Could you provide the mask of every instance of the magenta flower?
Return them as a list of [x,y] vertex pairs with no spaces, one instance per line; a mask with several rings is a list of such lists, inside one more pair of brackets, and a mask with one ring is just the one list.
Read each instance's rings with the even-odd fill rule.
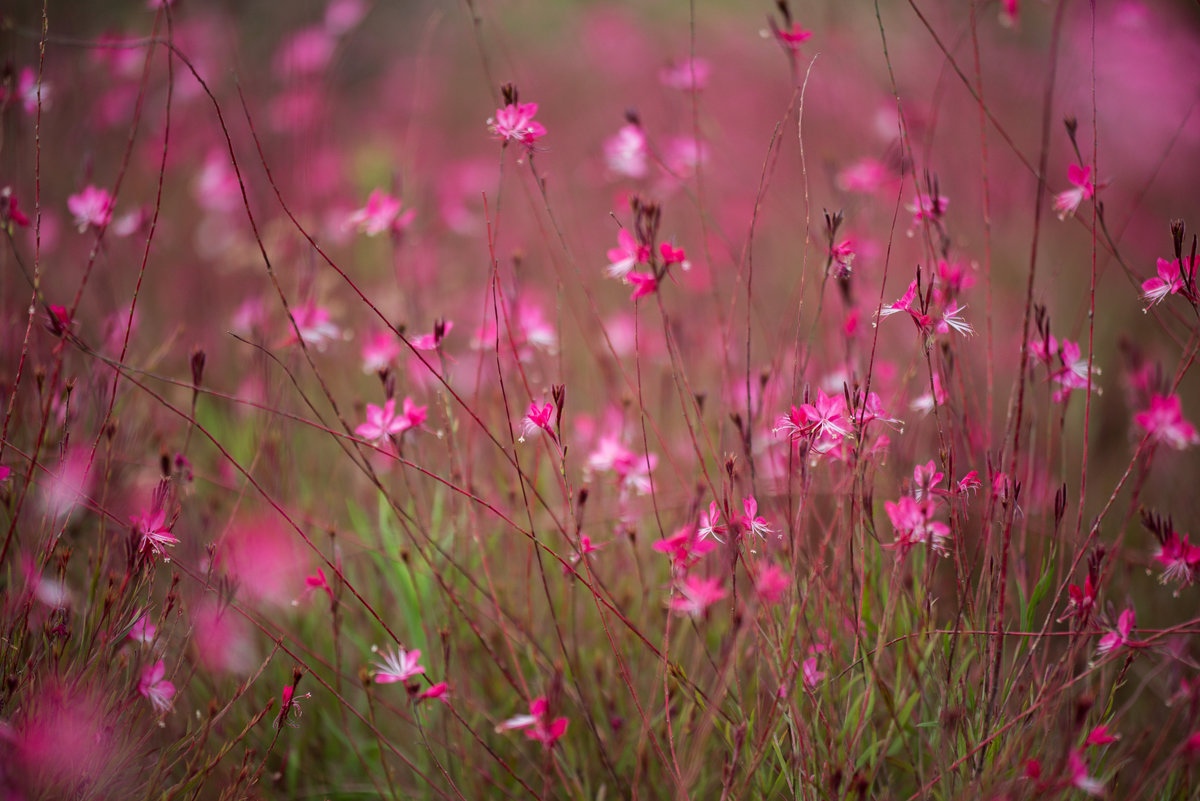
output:
[[1194,426],[1183,417],[1179,395],[1164,396],[1156,394],[1151,400],[1149,408],[1134,415],[1134,421],[1155,441],[1162,442],[1177,450],[1182,450],[1192,445],[1200,444],[1200,436]]
[[974,334],[973,327],[960,316],[962,311],[966,309],[966,305],[959,307],[956,301],[951,300],[945,306],[941,320],[936,325],[935,330],[939,333],[948,333],[952,329],[961,335],[970,336]]
[[157,631],[156,626],[151,623],[146,615],[143,614],[138,618],[130,629],[127,635],[128,639],[135,641],[143,645],[148,645],[153,642]]
[[630,300],[636,300],[647,295],[653,294],[657,290],[658,284],[658,280],[652,273],[630,272],[624,277],[628,284],[632,284],[634,288],[630,296]]
[[538,103],[512,103],[502,108],[497,109],[495,117],[488,119],[487,123],[494,137],[506,141],[515,141],[531,149],[538,139],[547,134],[544,126],[532,119],[538,111]]
[[[326,308],[317,305],[311,300],[299,306],[292,308],[291,313],[300,337],[305,343],[322,351],[329,341],[339,338],[342,331],[332,322],[330,313]],[[285,340],[285,344],[291,344],[296,342],[296,334],[292,330]]]
[[332,603],[334,599],[333,592],[322,569],[318,568],[315,575],[310,575],[305,577],[305,588],[302,598],[319,591],[326,593]]
[[633,234],[627,229],[621,229],[618,233],[618,247],[607,250],[607,256],[610,262],[605,272],[609,277],[625,279],[635,266],[648,263],[651,256],[650,247],[638,243]]
[[720,511],[715,501],[710,503],[708,511],[701,513],[697,534],[700,541],[711,537],[719,542],[724,542],[720,535],[726,533],[727,528],[720,523]]
[[164,679],[165,673],[164,661],[160,658],[155,664],[149,665],[143,670],[139,683],[138,691],[143,697],[147,698],[160,713],[164,713],[170,710],[176,689],[172,683]]
[[1072,164],[1068,169],[1068,180],[1073,185],[1071,189],[1058,193],[1054,200],[1054,206],[1060,220],[1065,220],[1066,217],[1074,214],[1083,200],[1093,197],[1096,186],[1090,181],[1091,168]]
[[550,748],[565,735],[569,722],[566,717],[553,718],[550,713],[548,700],[543,696],[535,699],[531,702],[529,714],[515,716],[503,722],[496,727],[497,732],[519,729],[526,729],[526,736],[542,743],[544,747]]
[[1182,535],[1169,526],[1162,529],[1155,528],[1154,532],[1160,541],[1154,557],[1163,567],[1162,583],[1177,580],[1189,585],[1200,572],[1200,546],[1190,544],[1186,534]]
[[1097,658],[1125,646],[1136,647],[1140,644],[1130,639],[1135,625],[1135,613],[1132,608],[1128,608],[1120,613],[1116,626],[1103,635],[1099,641],[1096,654]]
[[281,693],[281,700],[280,711],[274,722],[274,726],[277,730],[281,723],[293,728],[298,728],[298,719],[303,715],[299,700],[311,698],[311,693],[295,695],[295,685],[285,685]]
[[951,531],[946,524],[931,520],[936,511],[936,505],[930,497],[920,502],[909,496],[902,496],[897,503],[885,502],[885,508],[896,534],[896,539],[891,543],[885,543],[882,547],[889,549],[899,549],[902,558],[916,544],[925,543],[942,555],[948,555],[947,543]]
[[715,542],[702,539],[698,537],[698,532],[693,528],[685,527],[676,531],[672,536],[656,542],[652,545],[653,549],[670,557],[673,572],[678,575],[684,573],[697,563],[702,556],[717,547]]
[[439,324],[435,324],[435,331],[415,336],[410,341],[411,346],[418,350],[434,350],[439,346],[446,335],[450,333],[454,326],[453,320],[442,320]]
[[844,191],[872,194],[892,180],[891,170],[876,159],[866,158],[847,166],[836,175],[837,186]]
[[928,221],[934,224],[940,223],[946,212],[949,200],[944,196],[934,197],[920,192],[905,208],[912,213],[912,224],[908,232],[909,237],[913,236],[915,232],[924,222]]
[[775,564],[768,564],[760,572],[755,582],[755,593],[762,602],[768,604],[777,604],[781,602],[785,593],[791,585],[791,579],[785,571]]
[[131,516],[130,519],[136,533],[141,535],[140,549],[154,553],[162,557],[165,562],[171,561],[165,547],[176,544],[180,541],[171,534],[171,525],[167,524],[165,509],[160,509],[145,511],[141,514]]
[[362,347],[361,352],[364,373],[376,373],[392,364],[401,353],[401,347],[400,343],[391,331],[380,331],[367,337]]
[[531,402],[528,412],[522,420],[522,433],[518,441],[524,442],[527,436],[532,436],[540,430],[545,431],[557,444],[557,437],[552,427],[552,420],[554,416],[554,405],[549,402],[539,408],[536,402]]
[[371,192],[365,206],[351,213],[346,220],[346,227],[354,229],[368,236],[375,236],[386,231],[401,232],[410,225],[415,216],[415,210],[410,209],[401,214],[402,202],[380,189],[376,189]]
[[704,578],[693,575],[687,575],[677,587],[680,594],[669,601],[669,608],[673,611],[693,617],[701,617],[710,605],[725,597],[726,593],[719,578]]
[[646,137],[640,126],[631,123],[624,126],[604,143],[604,151],[606,163],[611,172],[636,179],[644,178],[647,173],[647,163],[648,153]]
[[806,686],[810,688],[815,688],[824,677],[826,673],[818,669],[818,660],[816,656],[810,656],[803,661],[802,666],[803,679]]
[[956,486],[956,490],[958,494],[968,494],[981,488],[982,483],[978,476],[978,471],[972,469],[960,479]]
[[793,22],[790,29],[777,28],[772,20],[773,32],[777,39],[783,46],[789,50],[794,51],[798,50],[801,45],[812,37],[813,32],[805,29],[801,26],[799,22]]
[[1120,736],[1109,733],[1109,727],[1105,724],[1101,724],[1092,729],[1087,736],[1084,743],[1087,747],[1107,745],[1117,741]]
[[[1142,285],[1143,298],[1147,303],[1144,312],[1170,295],[1180,293],[1184,288],[1184,277],[1179,258],[1169,261],[1158,257],[1156,267],[1157,276],[1144,281]],[[1191,269],[1195,270],[1196,264]]]
[[449,705],[449,685],[445,682],[439,682],[434,684],[417,694],[417,700],[438,700],[445,704]]
[[1068,769],[1071,785],[1092,796],[1102,796],[1104,792],[1104,786],[1102,782],[1088,775],[1088,766],[1081,753],[1073,749],[1068,756]]
[[767,534],[776,533],[769,526],[766,520],[758,514],[758,505],[755,497],[751,496],[743,499],[743,507],[744,513],[740,519],[743,526],[751,533],[765,539]]
[[382,408],[371,403],[367,405],[367,422],[358,426],[355,430],[355,434],[369,441],[380,442],[391,436],[401,434],[411,428],[421,425],[425,421],[427,407],[417,407],[410,397],[405,397],[401,415],[396,414],[394,398],[388,399]]
[[[1062,367],[1051,375],[1051,379],[1060,385],[1052,397],[1055,402],[1060,402],[1066,399],[1072,390],[1079,389],[1087,389],[1089,385],[1094,386],[1089,379],[1088,359],[1082,357],[1079,344],[1068,340],[1063,339],[1060,346],[1059,356],[1063,363]],[[1097,374],[1101,371],[1094,365],[1091,369],[1091,374]]]
[[111,220],[115,200],[106,189],[89,185],[80,192],[69,197],[67,203],[69,211],[74,215],[76,224],[80,233],[86,231],[89,226],[101,228],[107,225]]
[[383,661],[374,663],[377,670],[374,676],[375,684],[387,684],[401,682],[425,672],[425,668],[418,664],[421,654],[420,650],[407,651],[403,648],[398,648],[393,652],[383,652]]
[[937,491],[935,486],[943,480],[944,474],[936,469],[935,461],[931,460],[924,465],[916,465],[913,472],[913,497],[918,500]]

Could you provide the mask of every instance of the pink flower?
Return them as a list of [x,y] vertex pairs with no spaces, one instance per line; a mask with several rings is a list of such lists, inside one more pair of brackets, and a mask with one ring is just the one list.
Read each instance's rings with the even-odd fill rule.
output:
[[914,235],[916,229],[920,228],[923,223],[927,221],[938,225],[944,215],[949,202],[947,197],[939,195],[935,197],[921,193],[916,196],[905,208],[913,214],[911,229],[907,232],[910,237]]
[[20,210],[18,198],[10,186],[5,186],[0,191],[0,226],[5,226],[10,222],[21,228],[29,227],[30,219]]
[[195,180],[193,194],[198,203],[206,210],[220,212],[230,212],[237,208],[242,202],[241,186],[228,153],[214,148],[208,154]]
[[[317,305],[311,300],[302,305],[292,308],[291,313],[300,337],[306,344],[314,346],[319,350],[323,350],[328,342],[341,337],[341,331],[331,320],[331,315],[327,309]],[[297,341],[295,331],[291,331],[285,340],[285,344],[291,344]]]
[[1109,727],[1105,724],[1101,724],[1094,728],[1087,736],[1084,744],[1089,747],[1094,746],[1100,746],[1110,744],[1119,739],[1119,735],[1114,735],[1109,733]]
[[127,638],[143,645],[148,645],[153,642],[157,631],[156,626],[151,623],[146,615],[142,614],[135,622],[127,634]]
[[660,244],[660,252],[664,265],[668,267],[673,264],[679,264],[681,269],[686,272],[691,269],[691,264],[687,259],[684,249],[674,247],[670,243],[664,242]]
[[1178,395],[1165,396],[1156,394],[1151,400],[1149,408],[1134,415],[1134,421],[1155,441],[1162,442],[1177,450],[1182,450],[1192,445],[1200,444],[1200,436],[1195,427],[1182,416],[1181,401]]
[[303,715],[299,700],[311,698],[311,693],[295,695],[295,685],[285,685],[281,693],[281,700],[280,711],[274,722],[274,726],[277,730],[281,723],[293,728],[298,728],[298,719]]
[[660,70],[659,75],[660,82],[666,87],[683,91],[700,91],[707,85],[711,69],[709,63],[701,58],[685,58]]
[[975,279],[963,264],[955,262],[949,262],[941,258],[937,265],[937,273],[938,279],[947,294],[955,295],[972,287],[975,283]]
[[657,290],[658,284],[657,278],[652,273],[630,272],[625,277],[626,281],[634,286],[634,288],[630,296],[630,300],[634,300],[652,294]]
[[699,617],[704,614],[708,606],[725,597],[726,593],[719,578],[704,578],[688,574],[677,588],[680,594],[669,601],[669,608],[673,611],[688,615],[692,617]]
[[489,119],[487,123],[495,138],[506,141],[515,141],[531,149],[538,139],[547,134],[544,126],[533,120],[539,107],[536,103],[513,103],[497,110],[495,117]]
[[892,180],[892,173],[884,164],[875,159],[865,158],[848,166],[837,174],[836,181],[839,187],[844,191],[872,194]]
[[743,506],[744,514],[740,519],[742,524],[746,530],[760,537],[765,539],[767,534],[776,533],[769,526],[766,520],[757,514],[758,510],[758,505],[756,499],[752,496],[743,499]]
[[931,317],[920,309],[921,298],[917,296],[918,282],[914,279],[910,284],[904,295],[898,300],[887,306],[880,309],[877,316],[882,319],[901,312],[907,312],[922,331],[928,333],[933,327],[933,321]]
[[310,575],[305,577],[305,588],[303,596],[307,596],[313,593],[320,591],[325,592],[332,603],[334,599],[333,592],[322,569],[318,568],[315,575]]
[[346,220],[346,227],[355,229],[368,236],[375,236],[386,231],[401,232],[410,225],[415,216],[415,210],[410,209],[401,214],[402,201],[389,195],[381,189],[376,189],[371,192],[365,206],[351,213]]
[[945,524],[931,520],[937,508],[932,498],[927,498],[923,501],[919,501],[909,496],[902,496],[897,503],[885,502],[885,508],[896,533],[895,542],[882,544],[885,549],[898,549],[902,557],[916,544],[925,543],[942,555],[948,555],[946,544],[950,534],[949,527]]
[[1068,769],[1071,785],[1090,795],[1097,796],[1102,796],[1104,792],[1104,786],[1102,782],[1088,775],[1088,766],[1081,753],[1073,749],[1068,756]]
[[1190,544],[1186,534],[1180,535],[1168,522],[1164,528],[1155,527],[1154,532],[1159,539],[1159,545],[1154,557],[1163,567],[1162,583],[1177,580],[1189,585],[1200,572],[1200,546]]
[[649,475],[654,469],[657,463],[657,457],[654,453],[639,457],[615,436],[606,436],[601,438],[593,452],[589,455],[585,470],[585,480],[589,480],[592,472],[613,472],[616,476],[623,492],[632,490],[640,494],[650,493],[651,485]]
[[639,244],[632,233],[627,229],[622,228],[618,233],[618,247],[607,250],[607,257],[610,263],[606,269],[606,273],[609,277],[625,279],[636,265],[649,263],[651,255],[649,246]]
[[1073,616],[1078,617],[1081,621],[1086,620],[1095,607],[1098,593],[1097,588],[1089,573],[1081,587],[1072,583],[1068,587],[1069,598],[1067,610],[1059,620],[1061,621]]
[[391,331],[382,331],[369,335],[365,340],[361,350],[364,373],[376,373],[392,364],[401,353],[401,347],[400,343]]
[[767,564],[759,574],[755,582],[755,592],[762,602],[768,604],[777,604],[781,602],[784,594],[792,584],[791,579],[785,571],[775,564]]
[[438,700],[445,704],[449,705],[449,685],[445,682],[439,682],[434,684],[417,694],[417,700]]
[[420,650],[407,651],[403,648],[398,648],[393,652],[383,652],[383,661],[374,663],[377,669],[374,678],[376,684],[386,684],[403,682],[412,677],[424,673],[426,668],[418,664],[421,654]]
[[367,422],[358,426],[355,430],[355,434],[370,441],[382,441],[391,436],[400,434],[423,423],[426,417],[426,406],[417,407],[410,397],[405,397],[401,415],[396,414],[394,398],[388,399],[382,408],[373,404],[367,404]]
[[709,511],[701,513],[697,535],[700,540],[704,540],[711,536],[711,537],[719,542],[724,542],[719,535],[726,533],[727,529],[724,525],[720,524],[720,511],[715,501],[710,502]]
[[[1185,285],[1183,273],[1179,259],[1168,261],[1159,257],[1156,266],[1157,276],[1142,283],[1143,300],[1148,301],[1144,311],[1148,311],[1150,307],[1160,302],[1169,295],[1181,292]],[[1193,264],[1192,271],[1194,272],[1197,265]]]
[[115,200],[106,189],[89,185],[80,192],[69,197],[67,205],[70,212],[74,215],[76,224],[80,233],[86,231],[89,226],[100,228],[107,226],[111,219]]
[[[32,115],[36,112],[39,100],[38,73],[31,67],[27,66],[22,68],[16,80],[15,90],[10,96],[2,86],[0,86],[0,106],[7,104],[11,98],[19,101],[25,113]],[[42,108],[48,107],[51,93],[49,84],[43,81],[40,88]]]
[[[1088,360],[1082,357],[1078,343],[1063,339],[1060,348],[1059,355],[1063,363],[1063,367],[1051,375],[1051,379],[1061,386],[1052,395],[1054,402],[1060,402],[1066,399],[1072,390],[1079,389],[1094,388],[1089,379]],[[1099,369],[1094,366],[1090,369],[1092,374],[1099,374]]]
[[648,154],[646,137],[640,126],[631,123],[624,126],[604,143],[604,153],[607,166],[614,173],[636,179],[645,177],[647,170],[647,160]]
[[795,51],[799,49],[800,45],[809,40],[813,35],[812,31],[806,30],[801,26],[799,22],[793,22],[791,28],[786,30],[777,27],[772,23],[774,34],[784,47],[790,50]]
[[1128,608],[1120,613],[1116,626],[1103,635],[1099,641],[1096,654],[1097,658],[1127,645],[1131,647],[1136,647],[1140,644],[1130,639],[1135,625],[1135,614],[1133,608]]
[[167,546],[176,544],[180,541],[171,534],[171,526],[166,521],[166,511],[160,508],[129,517],[136,533],[141,535],[140,549],[160,555],[165,562],[169,562],[170,558],[166,551]]
[[173,697],[177,689],[171,682],[164,679],[165,671],[164,661],[160,658],[155,664],[149,665],[143,670],[139,683],[138,691],[143,697],[147,698],[160,713],[165,713],[171,709]]
[[943,480],[944,474],[936,469],[935,462],[931,460],[924,465],[917,465],[913,472],[913,497],[917,500],[936,491],[935,486]]
[[982,483],[978,476],[977,470],[970,471],[960,479],[956,486],[956,491],[960,494],[967,494],[981,488]]
[[816,687],[821,680],[825,677],[826,673],[817,669],[818,660],[816,656],[810,656],[803,661],[802,666],[803,679],[806,686],[810,688]]
[[1054,201],[1054,206],[1060,220],[1065,220],[1066,217],[1074,214],[1083,200],[1090,198],[1095,194],[1095,185],[1090,181],[1091,168],[1072,164],[1068,169],[1068,179],[1073,187],[1056,195]]
[[960,314],[967,306],[959,307],[956,301],[952,300],[945,306],[941,320],[937,323],[935,330],[939,333],[948,333],[952,329],[964,336],[970,336],[974,334],[972,326],[961,318]]
[[503,722],[496,727],[497,732],[519,729],[526,729],[525,733],[528,738],[540,741],[547,748],[551,748],[565,734],[569,722],[566,717],[551,718],[548,700],[543,696],[531,701],[529,714],[516,716]]
[[422,334],[412,338],[410,342],[413,348],[420,350],[434,350],[439,346],[446,335],[453,329],[454,325],[453,321],[449,320],[443,320],[436,324],[433,332]]
[[571,566],[577,563],[591,553],[596,551],[603,546],[594,544],[589,535],[581,535],[579,543],[575,552],[569,558],[567,564],[564,564],[563,569],[564,575],[570,574],[573,571]]
[[524,442],[527,436],[531,436],[539,430],[545,431],[553,441],[557,442],[557,437],[553,431],[551,422],[555,411],[553,403],[547,402],[544,406],[539,408],[536,402],[532,402],[526,415],[522,421],[522,434],[518,440]]
[[676,531],[672,536],[656,542],[652,545],[653,549],[668,556],[671,561],[672,570],[676,574],[684,573],[697,563],[702,556],[717,547],[715,542],[699,538],[695,528],[685,527]]

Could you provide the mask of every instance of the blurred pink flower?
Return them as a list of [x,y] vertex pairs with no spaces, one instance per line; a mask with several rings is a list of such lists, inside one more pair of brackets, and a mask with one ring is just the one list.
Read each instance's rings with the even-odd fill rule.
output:
[[[4,87],[0,85],[0,106],[6,105],[11,99],[19,102],[24,112],[31,115],[36,112],[38,104],[38,80],[37,73],[32,67],[24,66],[20,71],[15,81],[15,90],[11,95],[7,93]],[[43,80],[41,87],[41,102],[44,110],[49,104],[51,93],[49,83]]]
[[1127,608],[1120,613],[1116,626],[1103,635],[1098,642],[1096,654],[1097,658],[1127,645],[1133,647],[1139,645],[1130,638],[1135,625],[1135,614],[1133,608]]
[[107,190],[90,185],[78,193],[70,196],[67,203],[68,209],[74,216],[77,229],[82,233],[90,226],[101,228],[105,226],[110,222],[115,201]]
[[296,729],[299,725],[298,720],[302,715],[300,700],[311,698],[311,692],[299,695],[295,694],[295,685],[285,685],[281,693],[281,700],[280,711],[274,722],[274,726],[277,730],[281,723]]
[[1136,414],[1133,420],[1155,441],[1162,442],[1177,450],[1182,450],[1193,445],[1200,444],[1200,436],[1195,427],[1183,417],[1180,397],[1176,394],[1165,396],[1156,394],[1151,400],[1149,408]]
[[707,86],[711,70],[709,62],[702,58],[686,58],[660,69],[659,80],[666,87],[682,91],[698,91],[703,89]]
[[153,553],[163,558],[163,562],[170,562],[170,557],[166,550],[167,546],[178,544],[179,540],[171,534],[171,525],[166,522],[166,509],[143,510],[140,514],[131,516],[130,519],[136,533],[140,535],[140,546],[141,550]]
[[415,217],[415,210],[410,209],[401,214],[402,201],[379,189],[374,189],[369,196],[366,205],[350,214],[346,222],[346,227],[354,229],[368,236],[375,236],[386,231],[400,232],[409,226]]
[[565,733],[568,727],[568,719],[564,717],[551,718],[548,700],[544,697],[538,697],[531,702],[529,714],[516,716],[506,720],[496,727],[497,732],[519,729],[526,729],[525,733],[528,738],[540,741],[547,748],[552,747]]
[[781,602],[784,595],[792,583],[791,579],[785,571],[775,564],[767,564],[760,572],[755,582],[755,592],[762,602],[768,604],[777,604]]
[[526,437],[534,435],[539,430],[545,431],[553,441],[557,442],[557,438],[551,426],[551,421],[554,415],[554,405],[548,401],[544,406],[539,407],[536,402],[531,402],[528,412],[522,420],[521,427],[522,431],[519,441],[524,442]]
[[848,166],[839,172],[836,177],[836,184],[844,191],[872,194],[881,188],[892,180],[892,171],[878,160],[870,158],[864,158]]
[[946,544],[951,532],[947,525],[932,519],[937,507],[932,498],[927,498],[923,501],[919,501],[909,496],[902,496],[898,502],[885,502],[885,508],[896,534],[894,542],[881,544],[886,549],[898,549],[902,558],[916,544],[925,543],[942,555],[948,555]]
[[176,688],[171,682],[164,679],[165,673],[164,661],[160,658],[152,665],[146,666],[141,675],[138,691],[143,697],[147,698],[160,713],[170,711]]
[[193,195],[200,206],[209,211],[220,212],[229,212],[235,210],[242,202],[241,186],[228,152],[215,148],[210,150],[197,174],[193,187]]
[[148,645],[152,643],[156,635],[157,629],[155,625],[150,622],[147,615],[141,614],[134,623],[127,634],[127,638],[143,645]]
[[821,671],[817,668],[818,660],[816,656],[810,656],[803,661],[802,668],[804,682],[807,687],[814,688],[826,676],[825,672]]
[[648,171],[647,162],[648,155],[646,137],[640,126],[630,123],[620,128],[617,133],[604,142],[604,151],[607,167],[614,173],[636,179],[644,178]]
[[[292,316],[301,339],[307,344],[323,351],[328,342],[341,337],[342,333],[340,328],[332,322],[330,313],[327,309],[310,300],[302,305],[292,308]],[[295,331],[290,331],[284,344],[291,344],[297,342]]]
[[1065,220],[1066,217],[1074,214],[1083,200],[1090,198],[1094,195],[1095,185],[1090,181],[1091,168],[1072,164],[1068,169],[1068,180],[1073,186],[1072,188],[1057,194],[1054,199],[1054,206],[1060,220]]
[[703,615],[709,606],[725,597],[727,593],[723,588],[720,578],[704,578],[693,575],[688,575],[677,585],[678,595],[672,598],[669,603],[669,608],[673,611],[693,617],[699,617]]
[[606,269],[606,273],[609,277],[625,279],[636,265],[648,263],[651,257],[651,252],[648,246],[640,244],[629,230],[622,228],[618,233],[618,246],[607,251],[607,257],[610,263]]
[[417,694],[417,700],[438,700],[445,704],[449,705],[449,685],[445,682],[439,682],[434,684]]
[[793,22],[789,29],[785,29],[772,25],[774,34],[778,40],[788,49],[794,51],[799,49],[800,45],[809,40],[813,35],[812,31],[806,30],[801,26],[799,22]]
[[355,429],[355,434],[370,441],[382,441],[393,435],[399,435],[413,426],[410,412],[416,408],[410,398],[405,399],[404,411],[400,415],[396,414],[395,406],[397,401],[393,398],[389,398],[382,407],[372,404],[367,405],[367,422],[360,425]]
[[366,337],[361,350],[364,373],[375,373],[391,365],[402,352],[400,342],[390,330],[376,332]]
[[658,280],[652,273],[630,272],[625,277],[626,282],[633,285],[634,288],[630,296],[630,300],[636,300],[640,298],[655,293],[658,287]]
[[653,543],[652,549],[666,555],[670,558],[673,573],[678,574],[686,573],[702,556],[717,547],[714,541],[699,539],[697,529],[690,527],[684,527],[679,529],[671,536]]

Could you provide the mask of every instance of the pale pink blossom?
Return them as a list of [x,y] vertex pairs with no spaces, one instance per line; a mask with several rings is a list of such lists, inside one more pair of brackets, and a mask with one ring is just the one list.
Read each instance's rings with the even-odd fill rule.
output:
[[932,498],[927,498],[921,501],[909,496],[902,496],[897,503],[885,502],[885,509],[895,531],[896,538],[893,542],[882,544],[885,549],[897,549],[902,557],[916,544],[926,544],[942,555],[948,555],[947,543],[951,532],[947,525],[932,519],[936,511],[936,506]]
[[1135,625],[1135,611],[1131,608],[1127,608],[1120,613],[1116,625],[1101,637],[1097,646],[1097,658],[1119,649],[1124,646],[1136,646],[1140,644],[1130,639]]
[[364,373],[376,373],[391,365],[401,354],[401,344],[392,331],[388,330],[375,332],[366,337],[362,345],[361,354]]
[[1066,217],[1074,214],[1083,200],[1093,197],[1096,188],[1090,179],[1091,168],[1072,164],[1068,169],[1068,181],[1072,184],[1072,188],[1057,194],[1054,199],[1054,206],[1060,220],[1065,220]]
[[630,123],[625,125],[604,143],[605,160],[609,170],[614,173],[636,179],[644,178],[648,170],[647,164],[648,154],[647,143],[645,134],[639,125]]
[[355,428],[355,434],[369,441],[381,442],[392,436],[399,435],[408,430],[423,424],[426,418],[426,407],[417,405],[410,397],[405,397],[400,415],[396,413],[396,398],[389,398],[382,407],[367,403],[367,421]]
[[606,274],[610,277],[623,279],[627,277],[634,267],[640,264],[648,263],[651,257],[651,251],[649,247],[639,243],[631,232],[627,229],[622,228],[618,233],[618,246],[607,251],[607,257],[610,263],[606,269]]
[[703,615],[709,606],[725,597],[726,593],[719,578],[704,578],[693,575],[686,575],[677,587],[678,594],[670,600],[669,607],[673,611],[693,617],[699,617]]
[[213,149],[208,154],[196,177],[193,187],[193,194],[198,203],[207,210],[217,212],[231,212],[242,204],[241,186],[227,150]]
[[149,700],[158,712],[164,713],[170,710],[176,690],[175,686],[169,681],[165,680],[165,665],[163,660],[159,659],[152,665],[146,666],[141,675],[138,690],[141,695]]
[[785,594],[792,584],[792,579],[782,568],[774,564],[767,564],[760,572],[755,581],[755,592],[759,599],[765,604],[777,604],[781,602]]
[[410,209],[401,213],[402,201],[378,188],[371,192],[365,205],[351,213],[346,220],[346,227],[356,230],[368,236],[374,236],[386,232],[401,232],[410,225],[415,217],[415,210]]
[[660,82],[669,88],[684,91],[696,91],[704,89],[707,85],[711,70],[709,62],[702,58],[686,58],[660,69],[659,75]]
[[803,679],[806,686],[810,688],[815,688],[824,677],[826,673],[818,669],[818,660],[816,656],[810,656],[803,661],[802,666]]
[[[1142,282],[1143,299],[1147,302],[1144,312],[1170,295],[1179,293],[1185,289],[1185,279],[1179,259],[1169,261],[1165,259],[1159,258],[1156,265],[1157,276]],[[1198,265],[1194,263],[1191,269],[1193,273]],[[1200,256],[1195,260],[1200,263]]]
[[115,200],[107,190],[90,185],[78,193],[70,196],[67,203],[69,211],[74,215],[77,228],[82,234],[90,226],[103,229],[111,220]]
[[839,172],[836,177],[836,182],[843,191],[872,194],[893,180],[891,170],[876,159],[864,158],[850,165]]
[[776,533],[769,526],[764,517],[758,515],[758,503],[752,495],[743,499],[743,513],[740,520],[745,529],[751,533],[765,539],[767,534]]
[[698,539],[703,540],[711,537],[719,542],[724,542],[720,535],[725,534],[727,530],[726,526],[720,523],[721,513],[715,501],[713,501],[706,512],[701,512],[697,531]]
[[1176,394],[1165,396],[1156,394],[1151,400],[1149,408],[1136,414],[1133,420],[1155,441],[1162,442],[1178,451],[1200,443],[1200,435],[1195,427],[1183,417],[1180,397]]
[[382,653],[383,661],[374,663],[376,670],[373,681],[378,684],[387,684],[407,681],[408,679],[425,672],[425,668],[418,663],[422,652],[416,649],[408,651],[403,648],[398,648],[393,651],[386,651]]
[[[319,350],[323,350],[330,341],[340,338],[342,334],[340,328],[332,322],[330,312],[325,308],[310,301],[291,309],[292,317],[299,332],[300,338],[307,344],[315,347]],[[289,344],[296,342],[295,330],[289,334],[285,342]]]
[[672,536],[655,542],[651,548],[670,557],[672,570],[676,575],[685,573],[698,562],[700,558],[718,546],[714,541],[701,539],[698,535],[698,531],[693,527],[684,527],[677,530]]

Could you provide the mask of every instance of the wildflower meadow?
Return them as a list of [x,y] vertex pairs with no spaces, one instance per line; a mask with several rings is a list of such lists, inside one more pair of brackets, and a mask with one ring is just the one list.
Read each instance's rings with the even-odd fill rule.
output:
[[1195,799],[1200,795],[1200,531],[1200,285],[1200,5],[1161,0],[13,0],[0,18],[0,801],[262,799],[677,799]]

